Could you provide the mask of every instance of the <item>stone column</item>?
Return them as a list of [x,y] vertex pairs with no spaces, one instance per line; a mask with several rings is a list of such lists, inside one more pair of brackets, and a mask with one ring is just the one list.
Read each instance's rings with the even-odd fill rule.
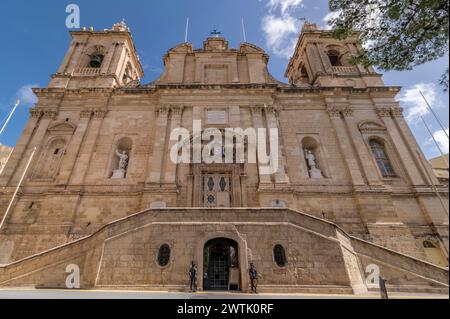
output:
[[286,159],[284,155],[281,130],[278,124],[277,113],[276,107],[271,106],[265,107],[265,112],[267,121],[267,125],[268,129],[275,128],[278,130],[278,137],[279,141],[278,146],[279,150],[278,151],[278,170],[275,174],[275,182],[278,184],[289,184],[289,178],[285,171]]
[[[262,105],[257,105],[251,107],[253,119],[253,124],[256,131],[257,133],[259,128],[263,128],[265,127],[263,123],[262,113],[264,106]],[[271,184],[271,180],[270,175],[265,175],[261,174],[261,166],[258,159],[258,169],[260,184]],[[257,152],[257,147],[256,150]]]
[[35,107],[35,108],[30,109],[30,118],[27,123],[25,128],[6,165],[3,170],[2,174],[0,178],[0,186],[7,186],[15,171],[17,167],[24,157],[24,153],[34,133],[37,128],[39,120],[43,114],[42,110]]
[[[170,158],[170,153],[172,146],[178,142],[169,142],[168,147],[166,151],[166,164],[164,178],[164,183],[176,183],[176,174],[177,164],[173,162]],[[174,105],[170,107],[171,113],[171,123],[169,135],[174,130],[181,127],[181,121],[183,109],[185,107],[178,105]]]
[[333,69],[329,59],[326,53],[325,52],[325,47],[323,43],[317,43],[316,46],[320,56],[322,63],[323,66],[326,73],[333,73]]
[[97,109],[93,111],[94,113],[94,117],[91,122],[85,139],[81,148],[71,175],[69,185],[83,185],[87,174],[94,150],[95,146],[101,126],[105,117],[107,113],[107,109]]
[[[43,145],[45,136],[50,123],[55,119],[58,113],[56,109],[44,109],[42,118],[36,131],[21,160],[20,164],[17,169],[11,177],[11,182],[13,185],[17,185],[24,170],[27,162],[35,146],[39,148],[37,154],[42,154],[43,151],[46,151],[45,148],[46,145]],[[36,161],[39,157],[39,155],[34,158],[33,162],[36,163]]]
[[344,121],[341,116],[341,109],[333,105],[329,105],[327,108],[327,112],[329,113],[332,124],[335,130],[341,152],[347,165],[347,168],[351,178],[354,187],[365,186],[365,182],[361,174],[361,170],[354,150],[350,142],[350,137],[347,132]]
[[422,171],[420,167],[411,155],[411,154],[406,144],[392,119],[391,115],[392,115],[390,106],[377,106],[376,109],[377,113],[382,120],[387,129],[388,133],[395,148],[400,155],[399,159],[402,163],[409,180],[412,185],[422,185],[427,184],[426,179],[423,178],[420,173]]
[[324,68],[323,70],[322,64],[320,60],[320,54],[315,44],[311,44],[307,46],[306,53],[310,66],[312,70],[312,75],[313,77],[324,73]]
[[104,58],[101,68],[101,74],[108,74],[109,68],[112,61],[116,54],[117,49],[119,45],[118,43],[113,43],[110,47],[107,54]]
[[163,155],[166,138],[166,134],[168,121],[169,106],[163,105],[157,111],[156,127],[154,127],[155,133],[153,147],[153,153],[150,159],[149,168],[150,166],[150,173],[148,178],[147,183],[161,183],[161,175]]
[[108,66],[108,70],[107,74],[116,74],[117,71],[118,73],[118,66],[122,55],[125,50],[123,50],[123,48],[125,45],[125,43],[121,42],[123,43],[117,43],[114,49],[114,56],[113,56],[111,61]]
[[78,125],[69,145],[67,148],[67,152],[61,166],[60,173],[57,180],[57,185],[66,185],[69,181],[71,174],[75,167],[77,158],[79,154],[82,143],[92,114],[92,110],[84,110],[80,112],[80,119]]
[[[417,167],[420,169],[423,165],[426,170],[424,177],[427,182],[431,178],[433,179],[433,183],[436,185],[440,184],[432,169],[431,165],[425,160],[422,164],[419,158],[417,152],[422,152],[420,147],[417,142],[404,118],[403,113],[403,109],[398,106],[392,106],[391,109],[392,119],[404,141],[408,145],[411,152],[412,156],[417,164]],[[415,153],[414,149],[417,151]]]
[[58,74],[62,74],[66,73],[67,68],[72,59],[73,55],[79,44],[78,42],[72,42],[72,43],[60,67],[57,72]]
[[357,151],[356,154],[358,156],[366,178],[369,185],[376,185],[378,186],[382,184],[376,168],[372,159],[373,157],[369,151],[365,143],[362,135],[358,128],[358,124],[355,120],[353,116],[354,109],[349,106],[342,109],[343,118],[346,123],[351,139]]
[[79,65],[81,55],[82,55],[84,48],[86,43],[79,42],[74,51],[71,61],[69,61],[69,63],[66,69],[66,73],[72,74],[78,66],[82,67],[84,67]]

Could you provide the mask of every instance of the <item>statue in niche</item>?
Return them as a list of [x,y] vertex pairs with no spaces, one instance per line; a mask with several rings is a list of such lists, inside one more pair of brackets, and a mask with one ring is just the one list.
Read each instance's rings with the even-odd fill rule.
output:
[[321,170],[317,167],[317,163],[316,158],[312,151],[307,149],[305,149],[305,155],[307,162],[310,175],[310,177],[316,179],[320,179],[324,178],[324,177]]
[[129,157],[125,151],[120,152],[117,148],[115,152],[119,159],[118,168],[113,171],[113,174],[112,179],[124,179],[126,175],[128,165],[128,161]]

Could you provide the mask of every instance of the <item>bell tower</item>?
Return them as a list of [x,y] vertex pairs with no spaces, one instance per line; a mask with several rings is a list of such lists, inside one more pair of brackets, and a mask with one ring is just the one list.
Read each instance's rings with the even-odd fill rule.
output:
[[359,88],[384,86],[381,76],[371,67],[365,67],[361,65],[353,65],[349,63],[349,57],[354,54],[363,49],[359,41],[358,35],[356,32],[344,40],[338,40],[332,37],[331,31],[318,29],[316,24],[311,24],[306,22],[303,27],[293,56],[290,61],[285,74],[291,84],[297,86],[311,86],[352,87]]
[[94,31],[92,27],[88,30],[85,28],[79,31],[71,31],[72,41],[64,59],[58,71],[53,75],[49,85],[50,88],[65,88],[69,89],[86,88],[112,88],[130,85],[133,82],[139,81],[143,75],[143,71],[134,44],[130,31],[124,21],[116,24],[110,29],[106,29],[103,31]]

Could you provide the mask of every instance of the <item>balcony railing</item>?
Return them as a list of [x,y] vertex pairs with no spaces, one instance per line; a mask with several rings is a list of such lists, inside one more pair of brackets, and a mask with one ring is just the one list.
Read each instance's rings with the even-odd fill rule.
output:
[[358,72],[357,68],[353,66],[333,66],[332,69],[333,69],[333,73],[342,74],[357,74]]
[[96,76],[100,74],[101,69],[99,68],[77,68],[76,70],[75,68],[74,75],[77,76]]

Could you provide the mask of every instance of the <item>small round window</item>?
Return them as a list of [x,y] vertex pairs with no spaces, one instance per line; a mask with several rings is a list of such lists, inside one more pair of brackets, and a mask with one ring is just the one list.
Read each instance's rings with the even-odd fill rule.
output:
[[280,245],[276,245],[274,248],[274,257],[276,264],[280,267],[285,267],[286,265],[286,256],[284,247]]
[[170,255],[171,251],[169,246],[168,244],[164,244],[159,248],[158,257],[158,262],[159,266],[164,267],[168,265],[170,261]]

